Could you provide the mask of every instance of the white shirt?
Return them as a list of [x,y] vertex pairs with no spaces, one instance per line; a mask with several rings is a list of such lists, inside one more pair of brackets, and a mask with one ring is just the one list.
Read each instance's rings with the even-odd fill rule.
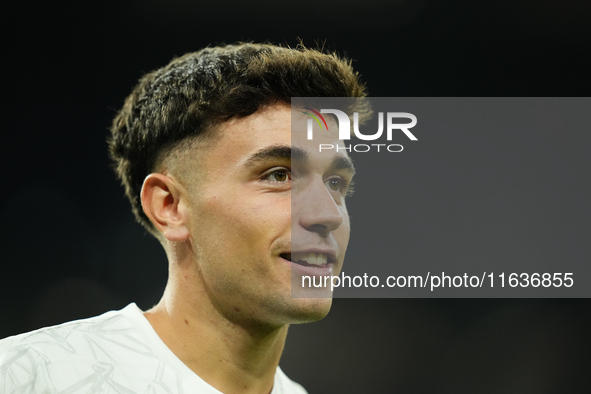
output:
[[[0,341],[0,394],[39,393],[164,393],[168,394],[179,393],[222,394],[218,390],[209,385],[191,370],[164,344],[136,304],[132,303],[120,311],[111,311],[96,317],[74,321],[6,338]],[[272,394],[307,394],[302,386],[292,381],[277,366]]]

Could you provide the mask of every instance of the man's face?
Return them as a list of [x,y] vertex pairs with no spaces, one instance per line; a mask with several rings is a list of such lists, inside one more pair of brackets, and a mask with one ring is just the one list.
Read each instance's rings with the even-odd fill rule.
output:
[[[275,105],[244,118],[233,119],[219,126],[216,139],[208,148],[198,153],[195,181],[189,192],[189,221],[190,239],[202,288],[214,306],[230,319],[277,325],[318,320],[327,314],[331,306],[330,290],[321,289],[312,295],[320,298],[291,298],[292,276],[295,282],[303,275],[338,275],[341,269],[350,233],[349,219],[345,204],[346,189],[354,173],[345,151],[318,152],[318,143],[338,145],[338,135],[316,133],[313,141],[291,139],[291,108],[286,105]],[[300,112],[293,112],[294,116],[305,118]]]

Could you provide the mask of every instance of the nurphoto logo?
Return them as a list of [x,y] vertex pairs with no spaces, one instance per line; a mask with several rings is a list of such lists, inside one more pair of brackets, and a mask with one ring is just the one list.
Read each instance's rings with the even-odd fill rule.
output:
[[[329,130],[328,125],[322,114],[333,114],[338,122],[339,134],[339,139],[345,141],[351,139],[351,121],[349,116],[343,111],[335,109],[320,109],[320,112],[308,107],[302,107],[302,113],[311,117],[307,122],[307,140],[313,140],[313,124],[315,120],[321,129]],[[417,123],[417,117],[411,113],[403,112],[387,112],[385,117],[386,119],[386,137],[387,141],[391,141],[395,131],[401,131],[412,141],[418,140],[415,136],[409,129],[413,128]],[[359,152],[368,152],[372,150],[381,151],[380,149],[386,147],[382,151],[395,152],[402,152],[403,148],[402,144],[375,144],[351,144],[346,147],[342,147],[331,144],[319,144],[319,151],[328,150],[343,150]],[[353,133],[359,139],[365,141],[374,141],[379,139],[384,133],[384,112],[378,112],[378,130],[372,134],[363,134],[359,128],[359,116],[357,112],[353,112]],[[409,119],[410,123],[395,123],[394,119]]]

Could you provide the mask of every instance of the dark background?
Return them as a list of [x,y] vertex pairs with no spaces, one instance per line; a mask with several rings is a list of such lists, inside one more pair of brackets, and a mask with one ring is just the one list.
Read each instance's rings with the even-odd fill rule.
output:
[[[446,1],[396,0],[271,2],[117,1],[98,1],[25,2],[2,6],[2,106],[0,150],[2,165],[0,218],[1,260],[0,297],[0,337],[122,307],[133,300],[145,310],[158,300],[166,280],[166,260],[159,244],[135,224],[122,190],[109,168],[105,141],[110,120],[140,76],[178,56],[210,44],[250,40],[296,45],[298,36],[310,47],[317,42],[352,58],[374,96],[589,96],[591,61],[588,56],[591,35],[589,3],[578,1]],[[329,317],[316,324],[292,327],[282,364],[287,374],[314,393],[402,392],[407,393],[591,393],[591,383],[586,375],[590,365],[590,300],[384,299],[337,299]]]

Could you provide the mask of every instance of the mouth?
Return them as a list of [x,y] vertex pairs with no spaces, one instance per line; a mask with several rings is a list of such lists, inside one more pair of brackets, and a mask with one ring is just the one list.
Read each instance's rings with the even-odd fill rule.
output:
[[331,261],[327,255],[322,253],[305,252],[303,253],[284,253],[280,254],[280,257],[295,264],[307,267],[319,268],[323,268],[327,266]]

